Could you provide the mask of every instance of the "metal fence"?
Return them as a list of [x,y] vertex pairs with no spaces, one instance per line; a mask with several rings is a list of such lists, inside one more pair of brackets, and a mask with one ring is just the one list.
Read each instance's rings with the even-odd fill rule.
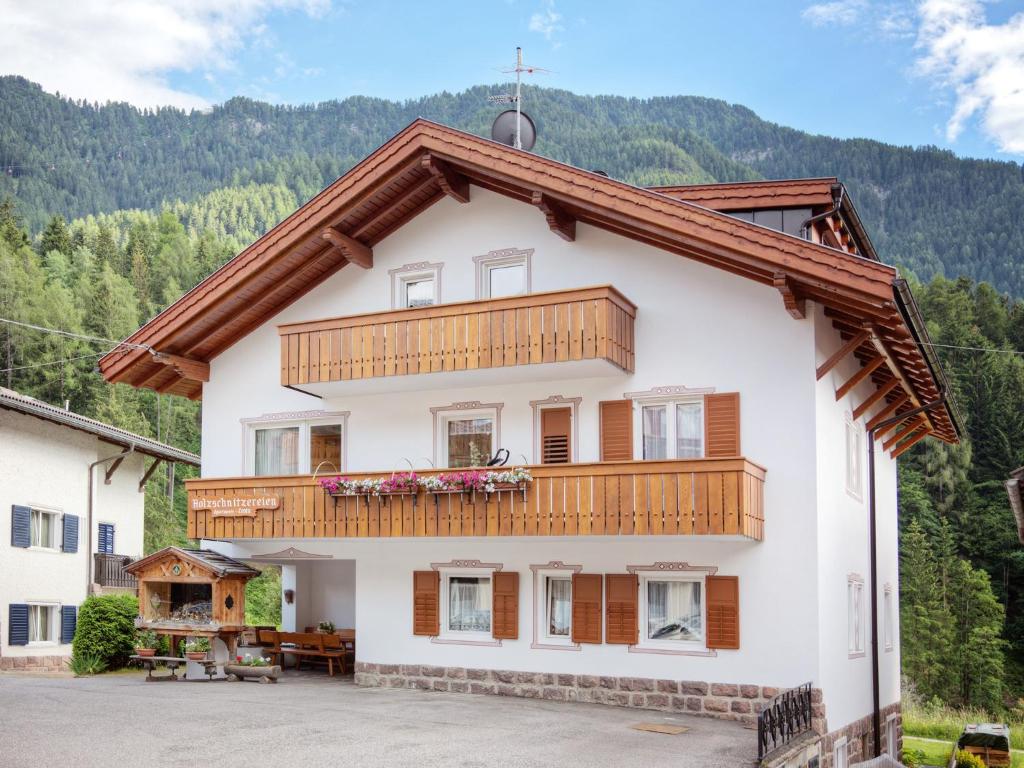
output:
[[808,682],[795,688],[784,691],[774,698],[758,716],[758,760],[762,759],[765,755],[790,742],[801,734],[811,729],[812,715],[812,683]]

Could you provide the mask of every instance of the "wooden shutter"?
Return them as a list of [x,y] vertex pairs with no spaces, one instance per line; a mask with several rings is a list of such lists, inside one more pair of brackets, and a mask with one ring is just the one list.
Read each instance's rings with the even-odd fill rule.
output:
[[519,572],[493,572],[492,577],[492,636],[497,639],[518,639],[518,623],[519,605],[518,601],[519,587]]
[[707,648],[712,649],[740,649],[739,601],[738,577],[732,576],[706,576]]
[[102,553],[113,554],[115,550],[114,547],[114,525],[107,523],[99,523],[98,528],[98,552]]
[[62,548],[65,553],[74,553],[78,551],[79,526],[79,517],[74,515],[66,514],[63,517],[63,527]]
[[12,504],[12,522],[11,545],[15,547],[27,548],[31,546],[31,508]]
[[606,642],[610,644],[624,644],[635,645],[638,641],[638,598],[639,594],[638,577],[634,574],[606,574],[605,580],[606,596]]
[[739,393],[707,394],[704,398],[705,456],[712,458],[733,457],[741,455],[740,432],[740,404]]
[[64,644],[69,644],[73,642],[77,621],[77,606],[61,606],[61,627],[60,642]]
[[600,429],[600,461],[631,461],[633,457],[633,417],[632,400],[623,400],[603,401],[599,403]]
[[572,624],[571,633],[572,641],[576,643],[602,643],[602,578],[600,574],[588,574],[574,573],[572,579]]
[[9,609],[9,620],[8,624],[9,638],[9,645],[28,645],[29,621],[29,606],[26,604],[10,604]]
[[547,408],[541,410],[541,464],[554,464],[569,463],[571,459],[571,408]]
[[413,634],[433,637],[439,635],[439,616],[440,580],[438,571],[414,571],[414,603]]

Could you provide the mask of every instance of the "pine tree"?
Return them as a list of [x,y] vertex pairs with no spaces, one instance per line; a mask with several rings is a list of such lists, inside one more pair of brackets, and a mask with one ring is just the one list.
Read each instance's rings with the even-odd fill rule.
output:
[[913,682],[920,694],[926,698],[948,695],[948,676],[943,668],[950,655],[949,623],[943,607],[940,581],[934,552],[926,534],[917,523],[913,522],[908,527],[900,542],[900,613],[902,668],[904,675]]

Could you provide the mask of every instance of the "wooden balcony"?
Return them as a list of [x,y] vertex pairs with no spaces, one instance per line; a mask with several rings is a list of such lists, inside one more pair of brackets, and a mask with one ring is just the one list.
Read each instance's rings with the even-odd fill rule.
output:
[[[744,458],[530,466],[533,477],[525,492],[511,491],[489,494],[436,494],[421,491],[415,495],[330,497],[311,475],[279,477],[186,480],[189,501],[188,536],[195,539],[346,538],[484,536],[671,535],[732,536],[762,540],[764,527],[763,500],[764,469]],[[388,473],[345,473],[350,478],[379,477]]]
[[604,360],[622,371],[633,372],[635,306],[612,286],[588,288],[389,311],[278,326],[281,342],[281,385],[296,386],[340,381],[587,360]]
[[125,567],[133,562],[134,558],[124,555],[101,553],[94,553],[94,563],[93,582],[103,587],[137,591],[137,581],[134,575],[125,571]]

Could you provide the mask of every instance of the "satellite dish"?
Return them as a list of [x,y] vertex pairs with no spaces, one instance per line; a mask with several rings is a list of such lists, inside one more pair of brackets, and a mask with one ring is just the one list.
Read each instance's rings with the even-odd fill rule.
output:
[[[506,110],[497,116],[492,126],[492,140],[511,146],[515,145],[516,122],[517,114],[516,110]],[[532,149],[535,143],[537,134],[535,125],[530,117],[524,112],[520,112],[520,132],[521,148],[528,151]]]

